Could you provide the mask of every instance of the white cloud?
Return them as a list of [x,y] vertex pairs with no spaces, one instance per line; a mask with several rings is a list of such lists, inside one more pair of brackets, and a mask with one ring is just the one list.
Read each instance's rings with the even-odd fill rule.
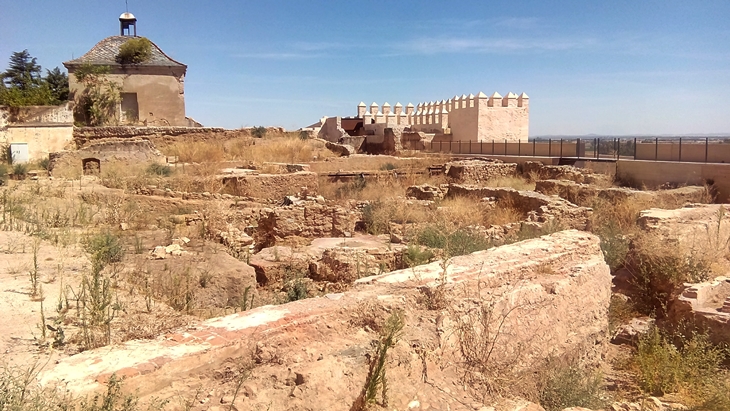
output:
[[592,48],[598,45],[597,40],[590,38],[539,38],[485,38],[453,37],[431,38],[425,37],[404,42],[394,46],[395,50],[403,54],[428,54],[451,53],[478,53],[485,54],[529,52],[540,51],[561,51]]

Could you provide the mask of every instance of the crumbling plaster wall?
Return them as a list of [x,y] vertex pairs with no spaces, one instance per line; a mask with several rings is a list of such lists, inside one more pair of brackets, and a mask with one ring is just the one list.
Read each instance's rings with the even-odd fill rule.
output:
[[[158,67],[127,67],[116,69],[105,77],[119,86],[123,93],[136,93],[138,106],[138,122],[150,126],[188,126],[189,123],[185,115],[184,88],[184,69],[177,69]],[[83,92],[83,84],[78,83],[71,68],[69,74],[69,87],[72,93]]]
[[49,153],[65,149],[73,139],[73,119],[70,102],[57,106],[33,106],[17,108],[0,107],[0,144],[6,145],[13,143],[28,143],[29,160],[36,160],[47,157]]

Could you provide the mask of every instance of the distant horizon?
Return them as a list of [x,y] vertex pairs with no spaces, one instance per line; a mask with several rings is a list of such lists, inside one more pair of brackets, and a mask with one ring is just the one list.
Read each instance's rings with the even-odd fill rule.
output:
[[663,134],[655,134],[651,133],[643,134],[599,134],[595,133],[581,134],[557,134],[535,135],[530,135],[529,138],[539,138],[562,137],[579,138],[583,137],[600,138],[608,137],[623,138],[645,138],[649,137],[670,138],[683,138],[685,137],[690,138],[694,137],[701,138],[717,138],[726,137],[730,138],[730,132],[726,133],[693,133],[673,134],[669,133]]
[[[461,94],[524,92],[530,96],[530,130],[533,135],[688,135],[723,134],[730,129],[730,31],[726,23],[730,13],[730,1],[714,0],[695,2],[668,0],[593,2],[526,0],[522,2],[465,0],[459,2],[428,5],[412,0],[395,3],[379,0],[363,5],[343,2],[270,0],[266,2],[221,0],[214,2],[129,0],[129,9],[138,19],[137,33],[150,39],[172,58],[189,66],[185,81],[186,114],[206,126],[234,129],[246,126],[279,126],[292,130],[312,124],[324,116],[352,116],[359,101],[391,104],[443,100]],[[125,10],[125,1],[103,2],[61,2],[38,0],[31,8],[24,2],[4,1],[0,20],[0,72],[6,69],[11,53],[27,49],[46,70],[87,52],[102,39],[119,34],[118,16]]]

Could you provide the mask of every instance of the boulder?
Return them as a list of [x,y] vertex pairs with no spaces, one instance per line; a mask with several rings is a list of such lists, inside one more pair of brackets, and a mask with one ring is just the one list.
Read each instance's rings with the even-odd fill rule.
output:
[[340,156],[343,157],[349,156],[357,153],[357,150],[353,146],[346,144],[335,143],[328,140],[325,145],[327,149]]
[[636,345],[640,337],[648,333],[655,325],[655,319],[648,317],[631,318],[630,323],[619,326],[613,336],[611,342],[615,344],[623,344]]

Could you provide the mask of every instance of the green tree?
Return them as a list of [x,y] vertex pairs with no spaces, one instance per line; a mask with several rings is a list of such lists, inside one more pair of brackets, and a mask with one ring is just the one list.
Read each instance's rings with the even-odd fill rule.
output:
[[47,74],[46,75],[45,80],[55,100],[60,103],[68,100],[69,94],[69,86],[68,75],[60,70],[58,66],[51,70],[46,70]]
[[42,84],[41,66],[37,64],[37,59],[30,56],[27,49],[20,52],[15,52],[11,55],[9,67],[2,75],[2,80],[8,88],[19,88],[23,90],[27,90],[31,88]]
[[110,73],[110,67],[85,64],[77,69],[74,74],[78,82],[84,85],[83,91],[76,96],[75,116],[76,120],[89,126],[100,126],[114,123],[117,119],[117,113],[118,105],[121,101],[120,92],[120,86],[116,83],[110,80],[106,75]]
[[58,67],[51,71],[47,71],[47,77],[43,79],[41,66],[37,64],[37,59],[31,56],[27,49],[21,52],[14,52],[11,56],[8,69],[0,74],[0,105],[6,105],[12,107],[16,107],[36,105],[47,105],[58,104],[68,99],[68,79],[66,74],[60,71]]

